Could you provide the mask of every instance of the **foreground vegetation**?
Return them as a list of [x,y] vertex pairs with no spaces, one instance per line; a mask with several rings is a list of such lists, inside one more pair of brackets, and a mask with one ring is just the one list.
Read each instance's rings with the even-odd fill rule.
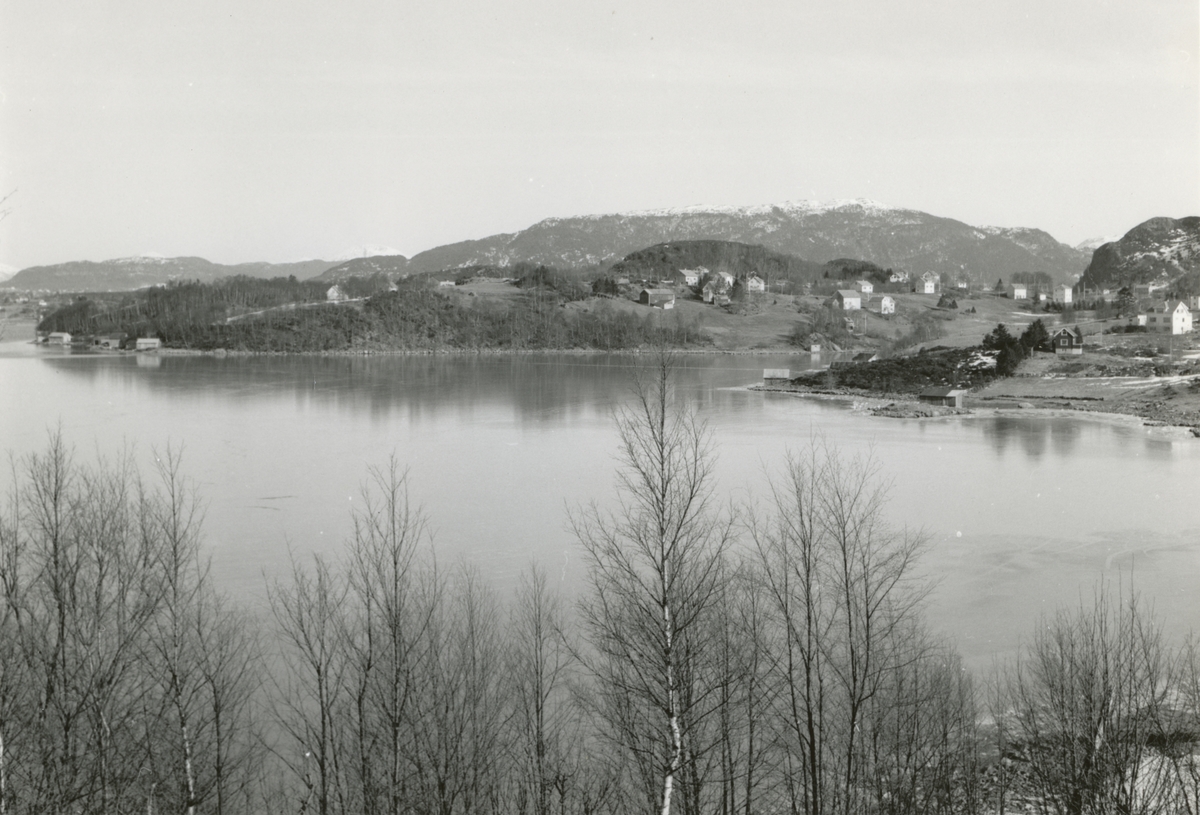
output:
[[198,496],[169,452],[145,480],[128,460],[81,465],[61,439],[16,464],[14,487],[0,520],[0,812],[631,813],[985,813],[1196,812],[1200,780],[1200,652],[1166,643],[1137,598],[1099,592],[1093,602],[1046,618],[1016,661],[990,679],[971,677],[951,644],[934,635],[922,615],[921,537],[887,526],[877,467],[819,442],[789,459],[775,479],[771,499],[733,517],[713,500],[711,436],[674,398],[668,364],[644,371],[629,407],[619,415],[620,460],[614,509],[578,508],[569,520],[589,564],[587,591],[569,606],[534,565],[511,597],[501,598],[471,569],[446,569],[430,557],[427,519],[408,499],[406,478],[397,462],[376,471],[341,558],[295,562],[292,575],[269,586],[271,614],[262,624],[220,596],[204,569]]

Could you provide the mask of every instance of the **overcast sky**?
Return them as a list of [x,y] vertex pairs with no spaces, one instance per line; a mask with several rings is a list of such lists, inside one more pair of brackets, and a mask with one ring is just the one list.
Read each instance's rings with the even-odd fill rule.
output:
[[1040,227],[1067,243],[1123,232],[1149,217],[1200,215],[1200,4],[1193,0],[1011,0],[706,2],[514,0],[286,0],[121,0],[78,2],[0,0],[0,193],[12,192],[0,230],[0,262],[14,267],[138,254],[195,255],[221,262],[329,257],[363,244],[391,246],[409,255],[440,244],[524,228],[545,217],[706,204],[733,205],[864,197],[978,224]]

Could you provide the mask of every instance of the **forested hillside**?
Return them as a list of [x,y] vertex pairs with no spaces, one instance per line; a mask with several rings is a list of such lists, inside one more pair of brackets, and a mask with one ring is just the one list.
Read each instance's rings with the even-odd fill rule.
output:
[[664,343],[672,347],[704,345],[707,339],[695,325],[663,313],[632,314],[600,300],[588,309],[567,311],[562,305],[587,293],[575,277],[546,267],[519,267],[524,271],[511,298],[471,298],[440,288],[427,277],[411,278],[392,285],[383,277],[345,279],[338,285],[352,302],[326,302],[328,283],[287,279],[260,281],[244,278],[221,280],[211,284],[189,283],[155,288],[115,298],[92,297],[78,300],[46,317],[38,327],[39,332],[64,331],[82,335],[118,334],[160,337],[167,348],[264,352],[329,352],[355,350],[542,349],[587,349],[610,350]]

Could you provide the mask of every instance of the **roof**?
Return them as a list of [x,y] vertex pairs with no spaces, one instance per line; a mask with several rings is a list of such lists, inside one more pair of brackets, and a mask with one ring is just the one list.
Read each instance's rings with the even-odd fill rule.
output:
[[1062,327],[1052,332],[1050,337],[1053,337],[1063,333],[1067,333],[1079,338],[1082,338],[1082,332],[1077,325],[1073,327]]
[[965,389],[946,387],[925,389],[920,394],[921,397],[945,397],[965,395],[969,392]]
[[838,290],[837,294],[841,295],[845,299],[861,299],[861,292],[854,290]]
[[673,298],[675,296],[675,292],[670,289],[654,288],[646,288],[642,290],[650,296],[661,297],[669,297]]

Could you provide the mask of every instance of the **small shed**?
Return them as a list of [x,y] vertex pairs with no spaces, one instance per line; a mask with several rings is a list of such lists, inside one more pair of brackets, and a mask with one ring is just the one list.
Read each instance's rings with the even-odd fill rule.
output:
[[950,387],[929,388],[919,394],[919,402],[952,407],[960,409],[963,407],[963,401],[968,390]]
[[860,310],[862,302],[860,292],[849,290],[838,290],[834,296],[835,301],[842,310]]
[[1082,354],[1084,341],[1082,333],[1078,326],[1070,328],[1060,328],[1051,334],[1051,341],[1055,354],[1072,354],[1077,355]]
[[142,351],[157,350],[162,347],[162,340],[156,337],[149,337],[147,338],[137,338],[135,346],[135,351]]
[[669,289],[655,288],[646,288],[641,291],[639,298],[639,303],[641,304],[663,309],[673,309],[675,304],[675,292]]

